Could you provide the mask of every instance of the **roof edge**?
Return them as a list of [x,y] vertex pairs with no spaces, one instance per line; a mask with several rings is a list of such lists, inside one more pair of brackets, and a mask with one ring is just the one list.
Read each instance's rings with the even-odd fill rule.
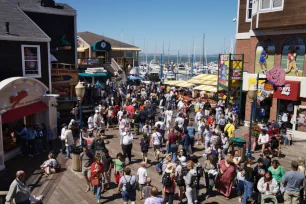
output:
[[29,37],[9,36],[1,36],[0,34],[0,40],[9,41],[20,41],[35,42],[50,42],[51,40],[51,38],[47,37],[49,38],[41,38]]
[[27,8],[21,8],[22,11],[29,12],[38,13],[51,14],[55,15],[70,16],[77,16],[77,13],[76,12],[74,13],[56,12],[52,12],[47,10],[43,11],[35,10],[37,9]]

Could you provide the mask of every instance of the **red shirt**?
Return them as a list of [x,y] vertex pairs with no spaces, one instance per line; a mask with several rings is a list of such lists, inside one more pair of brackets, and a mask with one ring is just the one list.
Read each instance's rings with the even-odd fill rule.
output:
[[294,53],[288,53],[288,60],[291,61],[295,59]]
[[169,144],[176,144],[177,139],[177,135],[174,133],[169,133],[168,136],[167,140],[169,141]]
[[133,117],[135,110],[134,106],[132,105],[130,105],[126,107],[126,111],[129,113],[130,117]]
[[209,119],[208,117],[207,124],[210,125],[216,120],[212,117],[210,117]]
[[99,177],[100,174],[104,173],[104,168],[102,163],[100,162],[101,163],[94,162],[91,166],[91,170],[90,168],[91,174],[91,178],[95,178]]

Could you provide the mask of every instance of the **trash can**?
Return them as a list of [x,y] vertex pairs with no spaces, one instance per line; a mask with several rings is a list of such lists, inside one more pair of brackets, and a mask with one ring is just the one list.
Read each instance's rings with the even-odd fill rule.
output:
[[233,141],[233,144],[235,148],[236,149],[238,150],[240,155],[239,155],[241,158],[241,162],[244,162],[245,160],[246,153],[246,149],[245,144],[246,144],[246,140],[245,140],[241,138],[235,138],[231,141]]
[[80,155],[82,151],[82,147],[80,146],[76,147],[72,152],[72,169],[75,171],[81,172],[82,170],[81,162],[80,159]]
[[72,157],[72,169],[75,171],[81,172],[82,170],[80,158],[80,154],[74,154],[73,152]]

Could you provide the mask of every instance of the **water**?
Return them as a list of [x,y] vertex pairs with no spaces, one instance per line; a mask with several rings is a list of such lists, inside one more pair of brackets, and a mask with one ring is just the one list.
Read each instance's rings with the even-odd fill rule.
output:
[[[207,58],[207,63],[211,62],[218,61],[218,59],[219,55],[208,55]],[[179,57],[179,63],[182,62],[189,62],[189,58],[188,55],[183,55]],[[174,63],[177,63],[177,55],[170,55],[169,58],[169,62],[174,61]],[[139,60],[140,62],[144,62],[146,59],[145,55],[144,54],[140,54],[139,56]],[[154,59],[154,55],[151,55],[151,54],[147,56],[147,62],[150,63],[150,61]],[[164,55],[163,59],[163,63],[168,63],[168,55]],[[194,62],[199,62],[200,60],[200,55],[196,55]],[[156,55],[156,60],[159,61],[160,61],[160,55]],[[203,63],[203,59],[201,59],[202,64]],[[190,63],[191,61],[192,60],[190,56]]]

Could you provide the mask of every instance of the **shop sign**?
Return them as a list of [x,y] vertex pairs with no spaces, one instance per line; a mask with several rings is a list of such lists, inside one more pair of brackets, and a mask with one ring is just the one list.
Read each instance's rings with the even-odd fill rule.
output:
[[17,95],[18,96],[11,96],[10,99],[10,103],[13,104],[12,108],[13,110],[16,106],[17,105],[18,105],[21,100],[28,96],[28,92],[24,91],[20,91],[22,92],[18,92]]
[[52,82],[64,81],[68,81],[73,77],[68,75],[67,75],[64,75],[60,76],[52,76]]
[[275,98],[287,100],[294,100],[294,101],[299,99],[300,86],[300,82],[298,81],[285,81],[285,85],[281,87],[278,87],[276,91],[274,92],[273,97]]
[[232,80],[242,80],[242,61],[238,61],[236,60],[231,62],[232,72]]

